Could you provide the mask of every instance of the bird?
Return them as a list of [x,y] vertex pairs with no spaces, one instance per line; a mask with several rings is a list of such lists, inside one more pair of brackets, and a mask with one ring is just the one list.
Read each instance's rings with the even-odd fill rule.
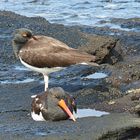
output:
[[73,114],[73,110],[75,112],[77,112],[77,107],[76,103],[75,98],[71,96],[60,87],[54,87],[50,89],[41,93],[37,95],[32,95],[31,98],[33,99],[31,105],[31,116],[33,120],[38,121],[49,121],[47,120],[56,121],[65,120],[69,118],[73,120],[73,121],[77,121],[76,120]]
[[49,79],[48,77],[50,73],[61,70],[71,65],[73,65],[81,63],[85,63],[90,62],[96,65],[96,63],[94,63],[96,59],[97,58],[93,55],[89,54],[85,52],[80,51],[79,49],[75,49],[70,47],[64,43],[54,38],[48,36],[40,35],[33,35],[32,31],[30,29],[24,28],[19,28],[21,29],[16,29],[13,35],[14,36],[12,40],[13,52],[14,50],[15,55],[25,67],[29,68],[32,70],[43,74],[44,78],[45,86],[45,91],[47,91]]

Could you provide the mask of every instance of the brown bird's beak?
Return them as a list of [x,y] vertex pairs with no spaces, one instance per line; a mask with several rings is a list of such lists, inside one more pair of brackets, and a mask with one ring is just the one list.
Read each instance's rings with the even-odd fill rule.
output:
[[75,123],[76,120],[74,116],[71,112],[63,99],[61,99],[58,103],[58,104],[68,115]]
[[[33,40],[39,40],[34,36],[32,34],[31,38],[35,39]],[[28,37],[26,33],[23,33],[22,36],[24,37]]]
[[34,36],[31,37],[35,40],[39,40]]

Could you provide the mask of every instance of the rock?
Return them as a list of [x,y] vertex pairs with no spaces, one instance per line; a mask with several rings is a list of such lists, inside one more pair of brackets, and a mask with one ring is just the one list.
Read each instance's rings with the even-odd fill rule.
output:
[[121,18],[116,18],[118,19],[114,18],[111,20],[111,23],[120,25],[122,28],[126,28],[130,29],[137,28],[137,30],[140,30],[140,19],[138,18],[133,18],[125,19],[125,20]]
[[37,81],[36,83],[32,82],[33,83],[22,84],[18,84],[0,85],[1,90],[0,91],[1,96],[0,101],[1,104],[0,109],[0,118],[1,122],[0,133],[0,138],[4,140],[7,139],[33,139],[55,139],[53,140],[61,139],[65,140],[64,139],[70,140],[77,139],[84,140],[87,138],[102,140],[107,139],[124,139],[135,138],[139,137],[140,127],[140,122],[138,117],[131,115],[127,113],[112,113],[108,115],[105,115],[101,117],[90,117],[77,119],[75,123],[69,120],[56,122],[50,122],[52,121],[44,122],[37,122],[33,121],[30,115],[31,101],[31,97],[29,97],[33,94],[30,90],[38,85]]
[[[114,37],[107,36],[91,35],[84,35],[83,33],[83,36],[86,36],[87,39],[87,43],[80,46],[79,47],[80,50],[85,51],[96,56],[96,62],[99,63],[108,63],[113,64],[117,62],[119,57],[117,57],[118,56],[114,54],[114,57],[116,57],[116,60],[114,62],[113,60],[111,56],[112,55],[114,51],[113,52],[115,45],[116,47],[117,39],[113,38]],[[111,60],[112,59],[112,63]]]
[[133,110],[135,113],[136,114],[140,117],[140,104],[139,104],[135,106]]

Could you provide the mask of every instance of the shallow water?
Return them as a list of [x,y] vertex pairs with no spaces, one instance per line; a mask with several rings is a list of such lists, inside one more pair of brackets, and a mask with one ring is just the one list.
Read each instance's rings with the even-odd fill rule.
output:
[[92,116],[97,117],[101,117],[103,115],[108,115],[109,113],[108,112],[100,111],[93,109],[77,109],[77,114],[75,114],[76,118],[80,118],[89,117],[94,117]]
[[[104,78],[108,77],[110,75],[108,72],[104,71],[96,70],[96,72],[92,74],[88,75],[85,73],[90,70],[89,69],[94,71],[95,68],[87,65],[73,65],[63,70],[53,73],[52,72],[49,76],[49,85],[52,86],[59,86],[65,89],[66,91],[73,92],[86,87],[95,87],[100,84],[103,84],[104,80]],[[33,92],[35,92],[37,90],[39,93],[43,88],[44,90],[44,80],[42,75],[29,69],[21,65],[13,65],[3,69],[0,73],[0,83],[1,85],[6,84],[19,84],[26,83],[39,82],[39,91],[36,89],[35,88]],[[75,71],[75,73],[72,72]],[[85,75],[87,76],[84,76]]]
[[94,73],[89,75],[83,78],[92,79],[99,79],[106,78],[108,75],[104,73],[100,72],[96,72]]
[[[123,29],[119,26],[115,26],[115,24],[104,22],[106,23],[101,23],[102,20],[108,21],[112,18],[129,18],[140,17],[140,9],[139,11],[140,5],[140,1],[136,0],[112,0],[112,2],[108,2],[107,0],[56,0],[58,1],[50,0],[1,0],[0,3],[0,10],[7,10],[15,12],[19,14],[29,16],[29,17],[34,16],[40,16],[45,18],[52,23],[61,23],[67,25],[80,25],[101,26],[108,26],[114,28],[119,28]],[[126,28],[122,28],[126,30],[128,29]]]
[[[33,82],[38,80],[38,74],[36,73],[34,73],[29,69],[21,65],[10,65],[6,67],[5,66],[2,70],[1,68],[0,75],[0,84],[20,84]],[[29,77],[29,74],[30,76],[31,74],[35,76]]]
[[32,71],[32,70],[27,68],[24,66],[20,66],[16,65],[14,68],[15,70],[20,71]]
[[34,79],[30,78],[26,78],[28,79],[19,80],[15,80],[11,81],[9,80],[0,81],[0,84],[18,84],[29,83],[34,81]]

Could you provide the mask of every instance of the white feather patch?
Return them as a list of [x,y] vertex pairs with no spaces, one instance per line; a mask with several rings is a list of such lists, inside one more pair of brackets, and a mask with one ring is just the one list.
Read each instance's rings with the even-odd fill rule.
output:
[[45,121],[44,117],[43,116],[41,111],[39,115],[37,113],[36,115],[34,111],[32,112],[31,113],[31,118],[32,116],[33,120],[38,121]]
[[32,95],[31,98],[36,98],[37,95]]
[[85,65],[89,65],[85,62],[83,62],[79,64]]
[[19,57],[20,60],[23,65],[28,68],[34,71],[41,73],[47,74],[61,70],[65,68],[66,67],[59,67],[47,68],[49,67],[41,68],[35,67],[30,65],[25,62]]

